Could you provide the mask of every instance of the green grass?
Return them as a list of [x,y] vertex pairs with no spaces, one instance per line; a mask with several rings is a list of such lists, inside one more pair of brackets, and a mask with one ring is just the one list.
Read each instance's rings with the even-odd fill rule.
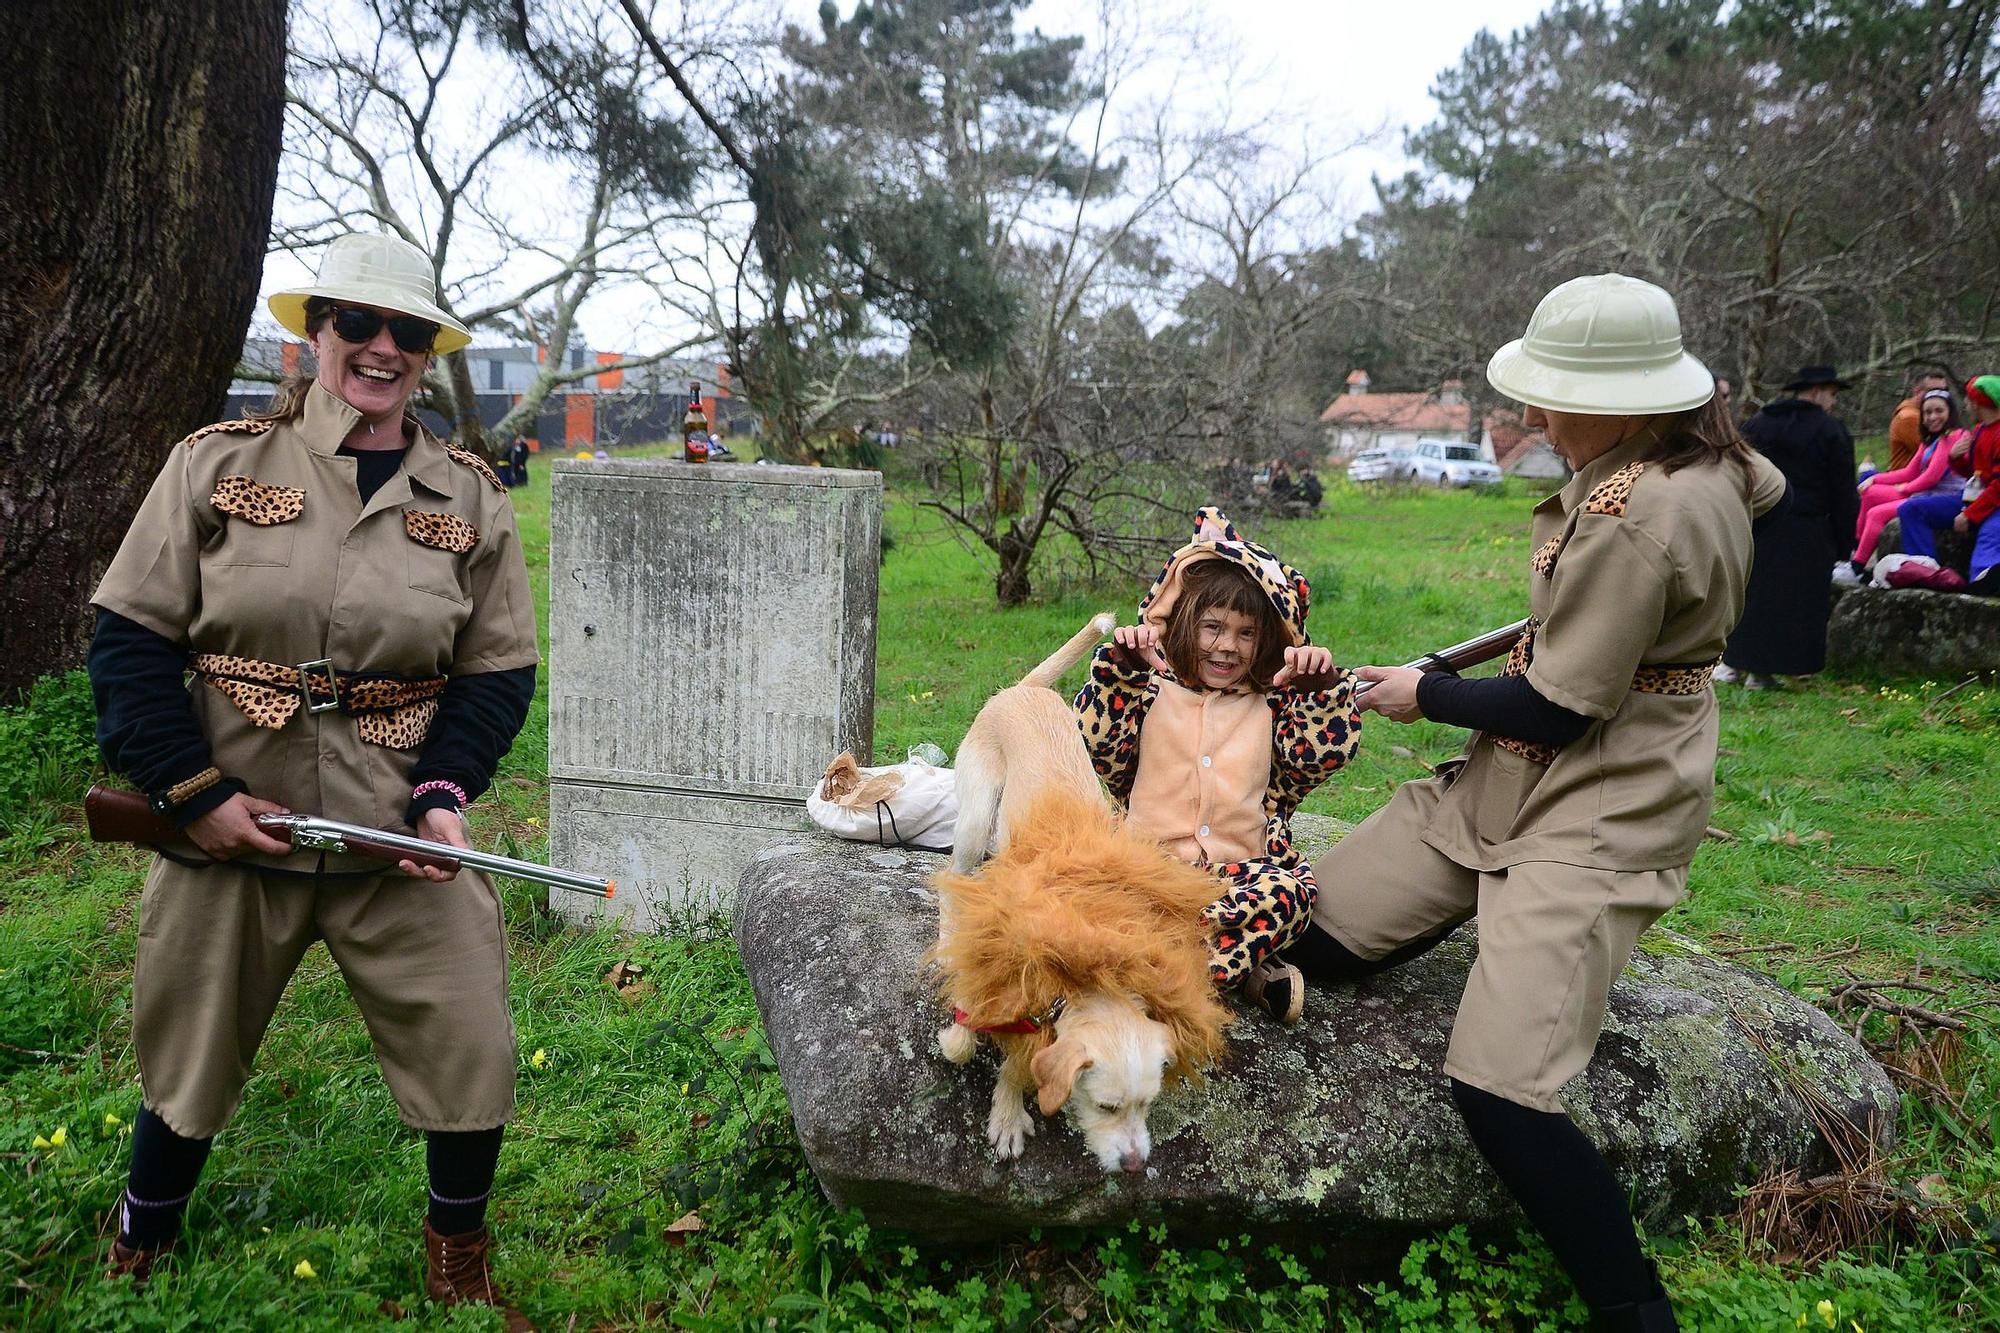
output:
[[[1157,1228],[1045,1237],[967,1250],[929,1251],[829,1208],[802,1163],[743,972],[716,924],[682,938],[565,931],[519,886],[508,887],[514,998],[523,1054],[520,1104],[495,1187],[499,1277],[544,1328],[1560,1328],[1575,1316],[1563,1280],[1535,1241],[1496,1254],[1450,1232],[1413,1247],[1397,1278],[1363,1289],[1334,1280],[1323,1255],[1255,1245],[1183,1246]],[[408,1327],[498,1327],[482,1314],[445,1315],[421,1301],[422,1138],[400,1127],[350,1000],[323,949],[310,951],[272,1027],[237,1121],[218,1141],[179,1260],[145,1293],[97,1279],[100,1222],[121,1188],[137,1091],[127,1027],[141,853],[86,843],[74,803],[88,779],[89,698],[74,680],[50,682],[25,709],[0,714],[0,1326],[39,1328],[349,1328],[406,1314]],[[1925,1003],[1957,1006],[2000,998],[2000,869],[1990,777],[2000,731],[2000,690],[1976,685],[1933,703],[1952,682],[1818,679],[1792,690],[1725,694],[1716,825],[1734,837],[1702,848],[1690,898],[1666,923],[1763,966],[1799,994],[1822,1000],[1847,970],[1879,979],[1920,969],[1949,993]],[[1312,578],[1314,635],[1343,662],[1398,661],[1522,614],[1528,496],[1335,491],[1319,518],[1250,528]],[[1139,586],[1077,591],[1004,613],[990,605],[991,570],[921,510],[895,501],[886,520],[897,541],[882,571],[876,751],[886,759],[925,739],[952,749],[977,706],[1100,608],[1130,614]],[[1655,1242],[1687,1328],[1825,1329],[1818,1302],[1868,1332],[2000,1326],[1991,1231],[1952,1248],[1869,1250],[1809,1274],[1745,1253],[1741,1237],[1719,1219]],[[1978,1017],[1953,1075],[1970,1117],[1906,1097],[1896,1175],[1966,1203],[1981,1229],[2000,1185],[2000,1051]],[[1457,746],[1456,732],[1369,720],[1361,757],[1308,807],[1354,820]],[[480,844],[540,851],[546,810],[546,710],[541,695],[474,827]],[[548,473],[515,498],[539,600],[546,597]],[[619,996],[601,978],[621,958],[643,964],[650,990]],[[665,1228],[696,1209],[707,1228],[676,1245]]]

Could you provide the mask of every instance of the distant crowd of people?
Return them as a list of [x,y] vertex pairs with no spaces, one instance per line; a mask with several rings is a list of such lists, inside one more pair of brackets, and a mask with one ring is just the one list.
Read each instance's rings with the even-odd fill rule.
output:
[[[1790,484],[1789,503],[1760,529],[1741,622],[1714,679],[1760,689],[1776,677],[1808,675],[1824,668],[1833,585],[1923,588],[2000,595],[2000,522],[1989,521],[2000,506],[2000,376],[1981,375],[1962,389],[1973,422],[1968,428],[1947,374],[1932,366],[1916,371],[1890,425],[1888,467],[1879,471],[1866,459],[1857,470],[1852,436],[1833,414],[1840,393],[1851,386],[1828,365],[1805,366],[1783,386],[1783,395],[1740,423],[1744,438],[1780,468]],[[1899,523],[1899,551],[1882,552],[1884,532],[1892,519]],[[1941,555],[1942,533],[1958,533],[1958,550]],[[1726,381],[1718,381],[1718,396],[1727,402]]]

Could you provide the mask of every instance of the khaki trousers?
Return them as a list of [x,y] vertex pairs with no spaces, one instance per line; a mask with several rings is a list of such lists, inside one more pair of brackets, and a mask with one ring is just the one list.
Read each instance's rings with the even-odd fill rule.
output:
[[1476,916],[1479,951],[1459,1005],[1447,1051],[1445,1072],[1458,1080],[1535,1110],[1561,1112],[1561,1089],[1587,1065],[1597,1043],[1611,986],[1629,960],[1639,935],[1686,894],[1687,868],[1634,872],[1533,861],[1487,873],[1461,866],[1421,840],[1443,787],[1433,780],[1405,783],[1391,800],[1338,843],[1316,866],[1320,889],[1313,922],[1358,956],[1371,960]]
[[384,1076],[406,1124],[424,1130],[475,1130],[501,1125],[512,1117],[516,1048],[507,992],[507,956],[499,899],[489,879],[469,870],[442,884],[393,873],[356,879],[292,879],[229,863],[193,869],[157,857],[143,890],[134,984],[134,1036],[146,1104],[180,1135],[200,1138],[220,1132],[235,1111],[259,1045],[284,988],[310,943],[324,939],[365,1020]]

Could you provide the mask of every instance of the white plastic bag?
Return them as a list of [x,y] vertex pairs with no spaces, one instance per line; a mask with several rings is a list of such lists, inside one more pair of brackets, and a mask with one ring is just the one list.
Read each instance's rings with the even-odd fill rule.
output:
[[861,768],[850,754],[838,755],[806,801],[807,813],[816,825],[839,836],[861,841],[945,851],[952,847],[958,806],[954,770],[915,759],[900,764]]

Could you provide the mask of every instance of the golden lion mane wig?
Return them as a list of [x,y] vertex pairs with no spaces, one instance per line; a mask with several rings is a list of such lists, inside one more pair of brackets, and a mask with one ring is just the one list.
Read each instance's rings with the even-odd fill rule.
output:
[[1199,915],[1223,888],[1214,875],[1180,860],[1115,817],[1102,801],[1052,789],[1038,795],[1010,831],[1007,847],[970,876],[941,871],[932,878],[948,928],[931,955],[943,973],[943,998],[965,1010],[974,1026],[998,1025],[1046,1012],[1056,1000],[1095,991],[1130,995],[1170,1032],[1170,1076],[1193,1079],[1220,1055],[1229,1012],[1208,972],[1208,943],[1214,927]]

